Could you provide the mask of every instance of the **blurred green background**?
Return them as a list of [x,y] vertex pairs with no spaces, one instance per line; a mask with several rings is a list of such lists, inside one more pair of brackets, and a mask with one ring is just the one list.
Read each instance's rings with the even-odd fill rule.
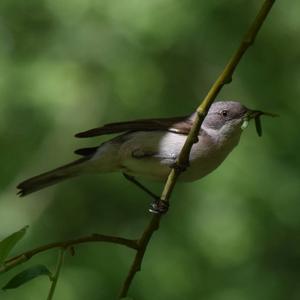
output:
[[[262,1],[125,0],[0,0],[0,152],[1,156],[0,191],[0,239],[28,224],[30,228],[27,237],[14,249],[17,253],[48,242],[72,238],[95,232],[134,238],[140,234],[150,218],[147,210],[150,199],[117,174],[78,178],[21,199],[15,195],[15,184],[26,178],[77,158],[71,151],[79,147],[96,145],[106,139],[76,140],[72,134],[108,122],[150,117],[163,117],[188,114],[194,110],[237,47],[245,30],[252,21]],[[217,99],[238,100],[250,107],[281,114],[279,119],[263,119],[264,138],[258,138],[252,123],[243,135],[239,146],[219,169],[203,180],[189,184],[178,184],[172,197],[171,208],[150,244],[145,257],[142,272],[136,276],[130,294],[133,299],[278,300],[300,300],[300,206],[299,161],[300,77],[300,1],[286,0],[275,4],[254,45],[240,63],[231,84],[225,87]],[[132,250],[114,245],[87,244],[76,247],[76,257],[67,256],[57,288],[56,299],[72,300],[81,299],[115,299],[133,257]],[[39,278],[16,290],[1,292],[0,297],[5,300],[45,299],[49,288],[48,278]],[[55,268],[57,252],[53,251],[35,257],[30,262],[0,276],[1,285],[18,272],[33,264],[44,263],[51,269]],[[159,193],[162,188],[160,184],[146,183]]]

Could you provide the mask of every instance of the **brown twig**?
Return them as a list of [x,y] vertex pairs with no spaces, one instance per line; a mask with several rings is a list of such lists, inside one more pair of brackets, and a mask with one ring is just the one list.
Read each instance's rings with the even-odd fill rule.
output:
[[149,242],[155,230],[156,230],[160,227],[159,226],[161,215],[159,214],[154,214],[149,223],[138,242],[139,247],[137,251],[133,262],[124,282],[121,291],[119,295],[119,299],[120,298],[126,297],[130,286],[135,275],[141,268],[141,266],[146,249]]
[[65,241],[55,242],[40,246],[11,258],[5,261],[5,262],[0,268],[0,273],[5,272],[14,267],[29,260],[35,255],[39,253],[47,251],[51,249],[58,248],[66,249],[71,248],[76,245],[85,243],[94,242],[104,242],[117,244],[129,247],[129,248],[137,250],[139,248],[137,240],[128,239],[120,237],[104,235],[100,234],[91,234],[91,235]]
[[[193,145],[196,142],[198,133],[202,123],[211,105],[224,85],[231,82],[232,75],[244,53],[253,44],[257,34],[267,16],[275,1],[276,0],[265,0],[254,21],[246,33],[240,45],[237,50],[231,58],[220,75],[210,89],[208,93],[199,106],[196,111],[196,118],[178,158],[176,166],[171,170],[161,195],[161,200],[168,202],[179,176],[188,166],[190,152]],[[126,297],[132,281],[136,273],[140,270],[143,258],[148,244],[153,234],[158,228],[160,223],[161,215],[154,215],[150,221],[141,238],[138,242],[139,246],[135,257],[119,295],[120,298]]]

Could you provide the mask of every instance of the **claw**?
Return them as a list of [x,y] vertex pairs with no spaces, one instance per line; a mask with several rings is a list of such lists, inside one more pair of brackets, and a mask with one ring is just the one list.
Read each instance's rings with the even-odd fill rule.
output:
[[149,209],[149,212],[155,214],[165,214],[167,212],[169,207],[169,203],[166,201],[164,201],[160,199],[152,202]]

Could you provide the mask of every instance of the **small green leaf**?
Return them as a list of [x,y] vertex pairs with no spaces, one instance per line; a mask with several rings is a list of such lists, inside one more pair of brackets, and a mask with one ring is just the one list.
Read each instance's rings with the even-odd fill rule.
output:
[[2,264],[9,254],[13,248],[17,243],[17,242],[21,240],[25,234],[27,229],[30,226],[25,226],[20,230],[12,234],[0,241],[0,265]]
[[260,116],[256,116],[258,117],[255,117],[255,123],[256,129],[258,136],[260,136],[261,138],[262,134],[262,128],[260,118]]
[[2,288],[3,290],[12,289],[18,288],[18,287],[39,276],[45,275],[49,276],[50,279],[51,277],[51,273],[46,266],[42,265],[36,265],[21,272],[15,276]]

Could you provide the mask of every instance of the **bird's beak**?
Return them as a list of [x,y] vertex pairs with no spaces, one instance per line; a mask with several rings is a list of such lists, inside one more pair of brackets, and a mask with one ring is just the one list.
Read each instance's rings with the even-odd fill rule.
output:
[[279,116],[277,114],[265,112],[257,110],[250,110],[250,108],[246,114],[247,115],[249,119],[257,118],[261,116],[261,115],[272,116],[270,117],[275,117]]
[[245,129],[248,125],[249,120],[254,119],[255,121],[256,129],[258,136],[262,136],[262,128],[260,118],[260,116],[264,115],[272,117],[277,117],[278,115],[273,113],[263,112],[264,111],[254,110],[248,109],[243,119],[242,129]]

